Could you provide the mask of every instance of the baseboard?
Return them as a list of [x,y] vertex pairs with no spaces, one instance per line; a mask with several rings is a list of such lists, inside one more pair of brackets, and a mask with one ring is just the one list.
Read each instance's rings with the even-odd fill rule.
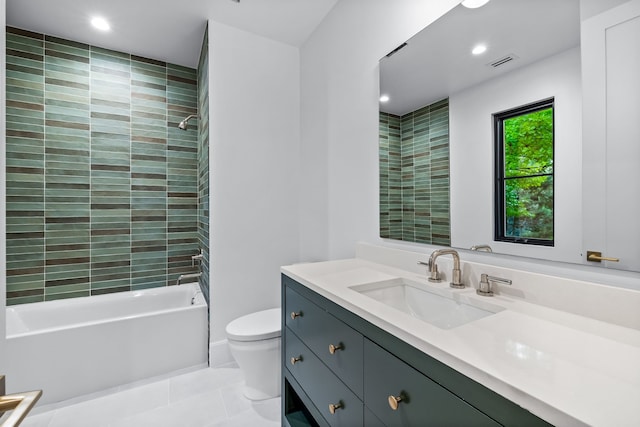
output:
[[209,348],[210,366],[213,368],[225,366],[230,364],[235,363],[235,361],[230,351],[228,341],[225,339],[215,342],[211,342]]

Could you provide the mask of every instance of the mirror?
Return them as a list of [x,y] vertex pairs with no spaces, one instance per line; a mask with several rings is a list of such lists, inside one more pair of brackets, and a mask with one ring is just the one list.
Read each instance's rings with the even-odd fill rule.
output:
[[[606,5],[594,0],[492,0],[483,7],[472,10],[459,5],[392,52],[380,61],[380,94],[388,96],[388,101],[380,104],[380,237],[451,246],[462,250],[488,244],[493,252],[548,260],[595,265],[586,260],[590,234],[599,225],[584,227],[583,208],[591,203],[592,192],[582,180],[595,168],[606,169],[606,165],[583,164],[583,126],[588,137],[592,132],[591,120],[582,122],[583,99],[591,99],[591,93],[584,93],[581,51],[581,7],[583,21],[623,7],[624,0],[610,0]],[[554,247],[546,247],[494,241],[494,146],[492,130],[492,114],[552,97],[555,99],[554,134],[555,155],[554,200]],[[602,262],[603,266],[639,271],[638,265]],[[485,44],[486,52],[472,56],[471,51],[477,44]],[[593,92],[589,81],[584,86],[585,91]],[[627,246],[625,252],[635,254]]]
[[[493,252],[548,260],[587,264],[582,222],[583,191],[582,180],[582,98],[580,40],[580,0],[492,0],[486,5],[475,10],[459,5],[392,52],[380,61],[380,94],[389,96],[389,101],[380,103],[380,237],[451,246],[467,250],[477,245],[489,245]],[[556,165],[554,219],[555,246],[545,247],[493,241],[494,207],[493,194],[494,172],[492,114],[550,97],[555,97],[555,161]],[[471,49],[478,44],[484,44],[487,50],[479,55],[471,55]],[[448,120],[446,132],[436,127]],[[581,0],[591,9],[598,8],[587,0]],[[612,268],[624,268],[611,263]]]

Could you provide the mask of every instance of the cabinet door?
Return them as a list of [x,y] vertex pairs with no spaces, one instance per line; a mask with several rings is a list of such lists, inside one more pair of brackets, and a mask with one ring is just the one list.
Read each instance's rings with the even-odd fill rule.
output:
[[[375,344],[365,338],[364,379],[365,406],[386,425],[390,427],[401,426],[418,426],[422,427],[433,426],[441,427],[448,426],[499,426],[499,424],[461,399]],[[400,398],[395,409],[391,406],[393,398]]]
[[583,200],[584,241],[583,254],[586,264],[587,251],[597,251],[608,257],[619,258],[619,262],[604,262],[600,265],[621,269],[640,271],[640,151],[640,52],[640,0],[633,0],[583,21],[581,38],[583,83]]
[[313,402],[317,409],[331,426],[338,426],[351,427],[363,425],[363,405],[356,395],[347,388],[313,353],[308,347],[293,334],[289,328],[285,328],[285,347],[284,354],[287,368]]
[[[286,323],[293,332],[358,396],[362,397],[362,362],[363,336],[306,298],[287,287],[285,291]],[[291,313],[296,313],[292,317]]]

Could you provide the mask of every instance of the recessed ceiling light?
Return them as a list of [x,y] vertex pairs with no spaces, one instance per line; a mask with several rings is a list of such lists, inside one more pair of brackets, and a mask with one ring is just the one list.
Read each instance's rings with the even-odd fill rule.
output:
[[481,44],[476,46],[472,49],[472,54],[475,55],[479,55],[485,52],[487,49],[486,45]]
[[478,8],[484,5],[490,1],[488,0],[465,0],[461,2],[462,5],[468,8]]
[[390,99],[391,98],[387,95],[381,95],[379,99],[380,102],[385,103],[389,101]]
[[110,29],[110,25],[107,20],[101,17],[93,17],[91,20],[91,24],[97,29],[101,31],[109,31]]

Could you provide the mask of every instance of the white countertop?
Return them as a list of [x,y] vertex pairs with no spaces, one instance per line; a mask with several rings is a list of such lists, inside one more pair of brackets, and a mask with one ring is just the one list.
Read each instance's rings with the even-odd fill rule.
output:
[[[627,426],[640,426],[640,331],[546,307],[510,295],[497,295],[491,298],[477,296],[473,287],[457,290],[449,288],[448,281],[435,284],[428,282],[425,275],[361,259],[351,259],[287,266],[282,268],[282,272],[323,296],[509,399],[554,425]],[[481,304],[488,301],[505,309],[497,313],[451,329],[441,329],[352,290],[351,286],[393,279],[400,277],[420,282],[428,289],[460,294]]]

